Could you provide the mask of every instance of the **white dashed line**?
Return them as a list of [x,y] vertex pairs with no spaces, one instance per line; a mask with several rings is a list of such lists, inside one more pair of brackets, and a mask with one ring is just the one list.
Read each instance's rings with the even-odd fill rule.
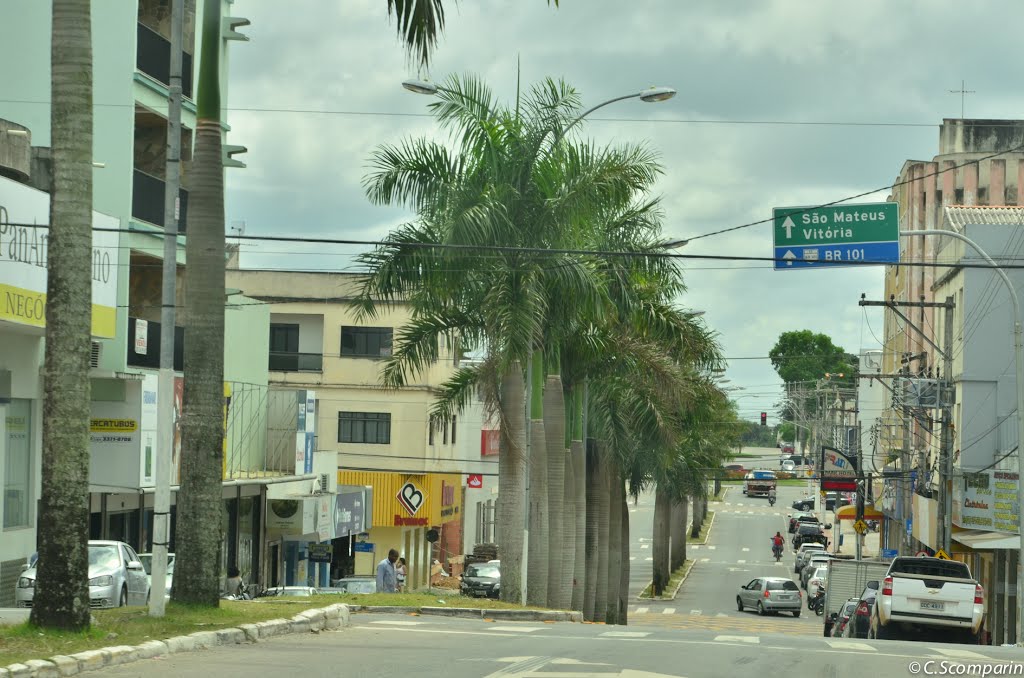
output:
[[744,547],[740,550],[744,552],[749,552],[750,550],[750,548],[748,547]]
[[[631,638],[643,638],[649,636],[650,632],[634,632],[612,631],[610,632],[606,632],[599,634],[599,637]],[[565,675],[564,673],[562,674],[551,674],[554,675]],[[585,674],[588,675],[597,675],[595,674]],[[579,676],[583,674],[575,674]]]
[[420,621],[394,620],[377,620],[369,622],[372,624],[387,625],[414,626],[417,625],[421,625],[425,623]]
[[738,564],[746,564],[747,561],[742,559],[735,562]]
[[693,616],[698,616],[702,614],[702,610],[697,609],[694,609],[690,610],[690,615]]
[[650,548],[650,544],[641,544],[640,547],[642,549],[648,549]]
[[699,562],[710,562],[710,558],[701,558]]
[[754,644],[759,644],[760,640],[759,637],[751,636],[720,635],[715,637],[714,640],[720,642],[738,642]]
[[710,550],[715,550],[717,546],[713,545],[709,545],[705,547]]
[[635,611],[636,614],[646,614],[650,611],[648,607],[638,607]]
[[634,561],[638,558],[634,556],[632,556],[628,559],[631,561]]
[[987,657],[979,653],[967,650],[942,648],[932,647],[931,649],[945,656],[964,659],[987,659]]
[[825,642],[831,647],[837,649],[846,649],[858,651],[873,652],[877,652],[877,649],[868,644],[840,639],[835,640],[826,640]]
[[508,632],[530,633],[543,630],[547,627],[532,627],[510,626],[494,626],[492,627],[487,627],[489,631]]
[[662,610],[662,614],[666,615],[670,615],[675,613],[676,609],[673,607],[667,607]]
[[645,560],[647,562],[653,562],[653,557],[646,557]]

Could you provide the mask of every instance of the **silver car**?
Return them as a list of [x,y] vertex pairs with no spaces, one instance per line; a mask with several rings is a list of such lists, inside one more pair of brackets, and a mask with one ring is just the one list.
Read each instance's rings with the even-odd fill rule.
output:
[[792,613],[794,617],[799,617],[801,612],[802,595],[796,584],[790,579],[782,577],[761,577],[752,580],[740,588],[736,597],[737,609],[742,612],[749,608],[755,608],[761,616],[771,612],[788,611]]
[[[165,599],[169,600],[172,586],[174,567],[175,553],[167,553],[167,566],[165,582]],[[143,553],[138,555],[146,573],[149,584],[150,591],[152,587],[152,564],[153,554],[149,553]]]
[[[104,608],[131,605],[147,605],[150,585],[147,576],[138,556],[129,544],[116,541],[88,541],[88,566],[90,608]],[[15,603],[16,607],[31,607],[35,592],[36,566],[23,571],[16,584]]]

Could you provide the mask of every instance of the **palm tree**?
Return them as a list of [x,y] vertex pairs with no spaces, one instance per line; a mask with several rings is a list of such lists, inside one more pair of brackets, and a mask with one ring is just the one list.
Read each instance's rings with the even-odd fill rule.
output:
[[180,488],[177,499],[175,584],[171,593],[175,601],[218,607],[220,587],[220,554],[223,538],[222,476],[223,472],[225,248],[224,205],[219,55],[221,47],[221,0],[205,0],[202,29],[202,56],[199,67],[197,113],[186,257],[186,308],[184,370],[183,432]]
[[608,578],[607,609],[605,620],[607,624],[619,624],[620,605],[620,593],[622,558],[622,514],[621,507],[624,495],[624,481],[618,469],[613,466],[608,474],[609,486],[609,525],[608,558]]
[[[543,407],[545,399],[544,392],[545,381],[543,356],[540,351],[535,351],[532,359],[530,405],[530,468],[528,565],[527,592],[527,605],[546,606],[549,601],[549,490],[552,485],[548,476],[548,444]],[[557,488],[559,492],[564,489],[560,483]]]
[[90,386],[89,369],[91,342],[92,143],[93,139],[91,13],[90,0],[53,0],[51,54],[51,140],[54,172],[50,208],[45,342],[41,488],[37,541],[39,557],[37,584],[30,620],[34,626],[80,631],[90,628],[87,546],[89,519],[88,507]]

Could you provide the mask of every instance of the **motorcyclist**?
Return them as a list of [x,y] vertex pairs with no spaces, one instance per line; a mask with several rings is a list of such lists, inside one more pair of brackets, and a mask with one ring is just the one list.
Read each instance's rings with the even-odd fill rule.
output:
[[768,500],[770,505],[774,505],[776,498],[776,488],[770,488],[768,494]]
[[771,538],[772,544],[773,555],[777,555],[781,553],[784,543],[784,539],[781,534],[778,530],[776,534]]

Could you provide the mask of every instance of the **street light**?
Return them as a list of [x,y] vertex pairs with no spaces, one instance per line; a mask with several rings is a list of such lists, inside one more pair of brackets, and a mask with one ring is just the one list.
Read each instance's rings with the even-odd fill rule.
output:
[[[1006,286],[1012,300],[1014,315],[1014,346],[1016,369],[1016,379],[1018,442],[1017,448],[1018,464],[1018,479],[1017,483],[1018,511],[1024,506],[1024,338],[1022,338],[1022,322],[1020,301],[1014,286],[1004,271],[981,247],[968,237],[958,232],[934,229],[911,231],[900,231],[900,236],[920,236],[935,235],[946,236],[961,240],[977,252],[992,268]],[[1024,614],[1024,596],[1019,595],[1024,589],[1024,567],[1018,562],[1017,575],[1017,602],[1020,614]],[[1024,624],[1017,624],[1017,646],[1024,645]],[[1019,537],[1024,543],[1024,531],[1019,525],[1018,530]]]

